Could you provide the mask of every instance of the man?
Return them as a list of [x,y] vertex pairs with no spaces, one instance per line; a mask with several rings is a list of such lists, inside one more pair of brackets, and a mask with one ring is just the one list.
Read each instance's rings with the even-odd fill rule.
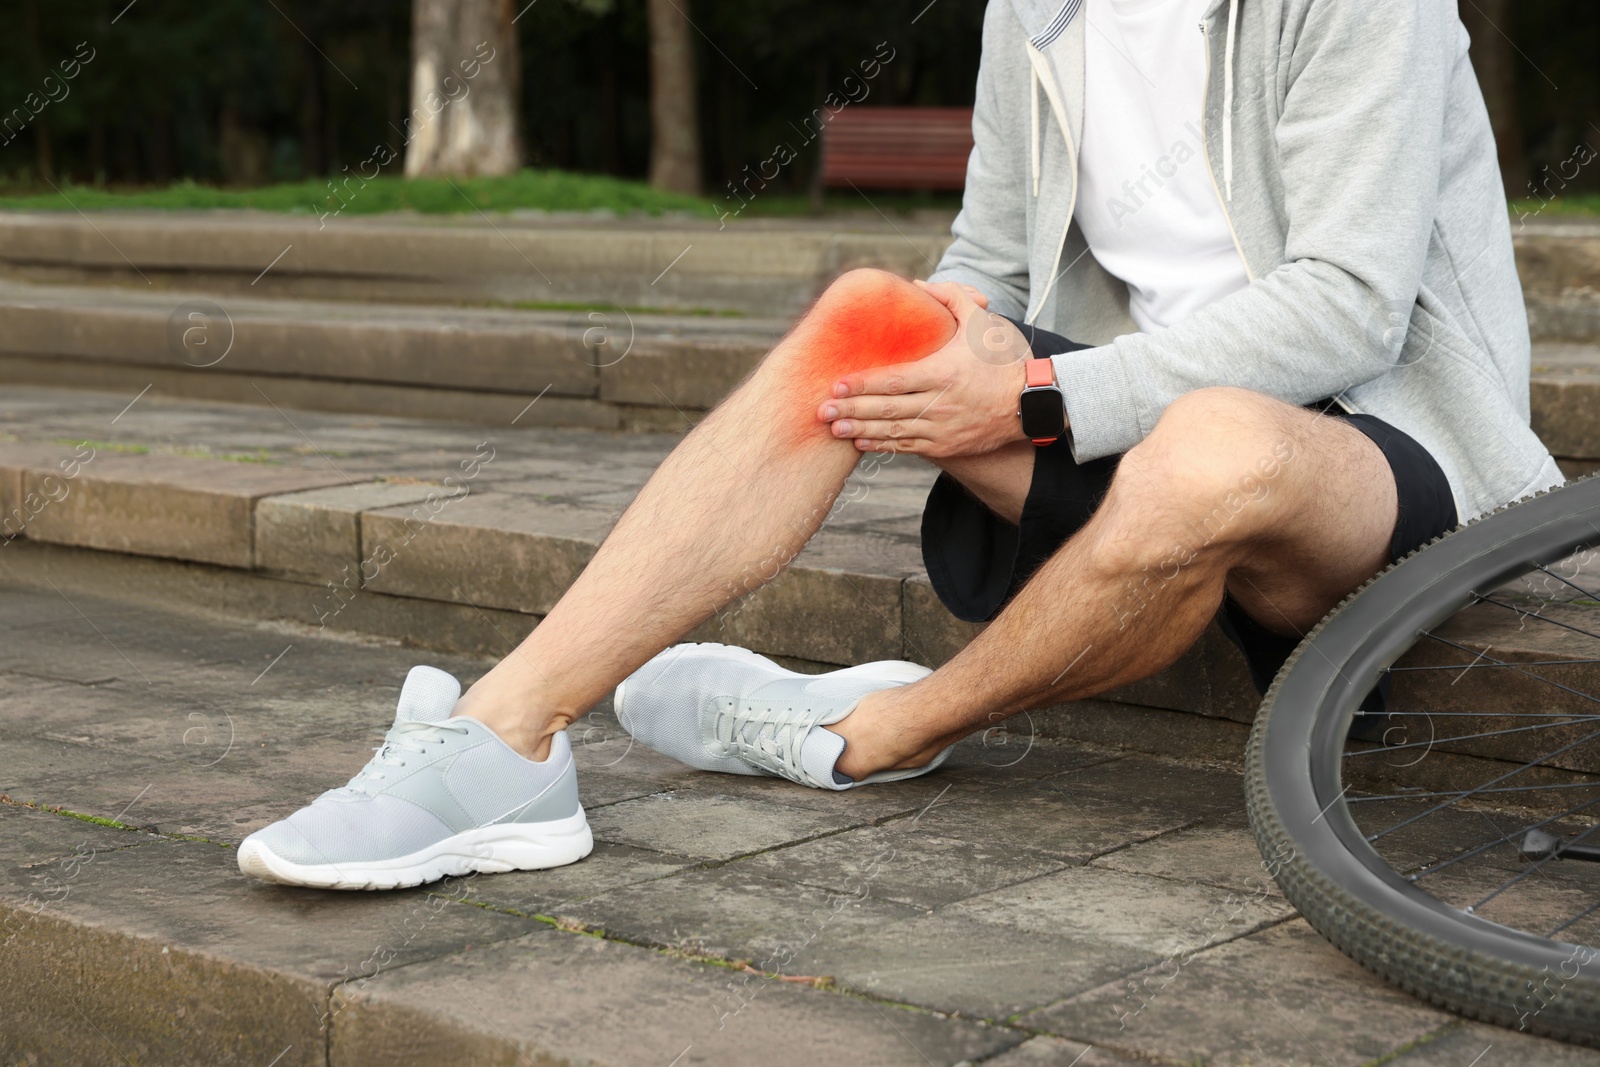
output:
[[[403,886],[462,871],[544,867],[580,859],[590,847],[564,728],[614,689],[618,718],[643,742],[705,770],[779,775],[816,788],[848,788],[928,772],[958,738],[1021,710],[1093,695],[1170,665],[1218,614],[1263,688],[1303,632],[1371,574],[1457,523],[1561,479],[1528,425],[1528,337],[1490,129],[1453,0],[1384,4],[1347,0],[994,0],[986,16],[967,188],[953,243],[930,284],[856,271],[835,282],[753,374],[665,460],[567,594],[523,644],[459,699],[456,681],[427,667],[412,671],[385,746],[352,782],[244,841],[238,857],[245,872],[282,882],[339,887]],[[868,664],[816,677],[795,675],[748,651],[713,645],[666,646],[804,546],[864,451],[913,451],[942,468],[923,519],[924,554],[936,591],[955,615],[994,623],[938,672],[905,663]]]

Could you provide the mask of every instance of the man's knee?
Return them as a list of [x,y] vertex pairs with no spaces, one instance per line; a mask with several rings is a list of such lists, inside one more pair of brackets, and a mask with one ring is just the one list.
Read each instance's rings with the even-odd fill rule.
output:
[[1274,513],[1287,504],[1287,477],[1298,453],[1296,409],[1281,401],[1243,389],[1213,386],[1186,394],[1169,404],[1150,434],[1122,458],[1110,492],[1117,506],[1137,515],[1136,522],[1165,553],[1186,560],[1217,543],[1236,541],[1274,522]]
[[898,275],[869,267],[850,270],[831,283],[797,324],[789,339],[794,343],[777,347],[770,358],[798,366],[808,381],[827,384],[844,375],[871,368],[920,359],[938,350],[954,335],[956,324],[953,315],[935,297]]

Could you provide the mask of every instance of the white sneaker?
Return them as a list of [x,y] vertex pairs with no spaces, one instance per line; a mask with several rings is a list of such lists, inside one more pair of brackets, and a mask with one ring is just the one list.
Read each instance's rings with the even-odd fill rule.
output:
[[858,781],[836,772],[836,764],[845,748],[844,737],[824,728],[847,717],[866,694],[916,681],[932,673],[928,668],[904,661],[879,661],[815,676],[790,671],[744,648],[708,643],[678,645],[661,652],[617,688],[613,705],[621,725],[643,744],[698,769],[740,774],[780,776],[811,787],[836,790],[918,776],[938,767],[950,753],[948,748],[923,768],[877,772]]
[[449,716],[461,691],[457,680],[443,671],[421,665],[410,670],[400,696],[395,722],[372,759],[348,784],[322,794],[307,807],[248,836],[238,850],[238,864],[244,874],[279,883],[337,889],[382,889],[411,886],[455,875],[549,868],[576,862],[592,850],[592,837],[579,801],[571,747],[565,731],[554,736],[549,756],[542,762],[526,760],[475,718]]

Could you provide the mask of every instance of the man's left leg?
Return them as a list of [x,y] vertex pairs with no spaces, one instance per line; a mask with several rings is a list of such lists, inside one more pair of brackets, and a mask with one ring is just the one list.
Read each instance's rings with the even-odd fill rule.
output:
[[851,777],[924,765],[950,743],[1023,710],[1088,697],[1150,675],[1176,661],[1215,615],[1225,591],[1268,630],[1298,636],[1387,561],[1397,517],[1396,483],[1384,451],[1347,422],[1240,389],[1211,388],[1185,395],[1169,407],[1147,439],[1123,456],[1105,500],[1087,524],[1045,563],[989,627],[948,663],[924,680],[867,695],[848,717],[829,727],[848,741],[836,769]]

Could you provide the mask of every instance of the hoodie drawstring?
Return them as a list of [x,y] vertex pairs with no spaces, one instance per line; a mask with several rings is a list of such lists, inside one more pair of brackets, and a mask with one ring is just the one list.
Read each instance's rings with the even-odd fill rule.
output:
[[1038,70],[1030,63],[1030,147],[1032,190],[1033,197],[1037,198],[1039,194],[1041,163],[1041,149],[1039,133],[1039,109],[1038,104],[1039,82]]
[[1225,51],[1224,74],[1224,120],[1222,146],[1225,199],[1231,203],[1232,191],[1232,172],[1233,168],[1232,151],[1235,40],[1237,27],[1238,0],[1230,0]]

